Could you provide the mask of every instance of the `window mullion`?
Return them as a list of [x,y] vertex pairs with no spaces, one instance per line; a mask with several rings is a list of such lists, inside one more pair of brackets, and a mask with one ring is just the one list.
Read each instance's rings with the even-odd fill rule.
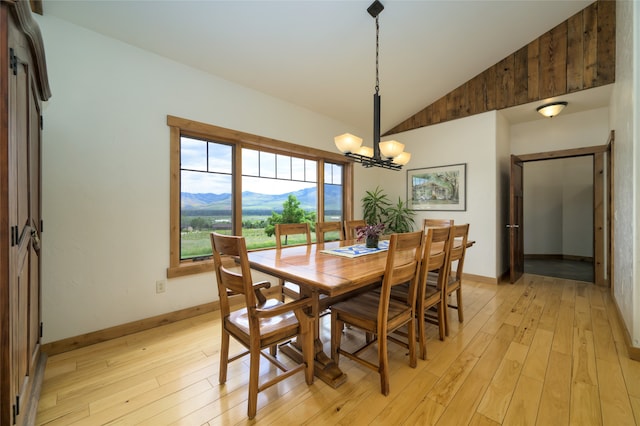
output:
[[233,159],[233,183],[232,187],[233,193],[233,234],[240,236],[242,235],[242,178],[243,177],[242,170],[242,144],[235,144],[232,151]]

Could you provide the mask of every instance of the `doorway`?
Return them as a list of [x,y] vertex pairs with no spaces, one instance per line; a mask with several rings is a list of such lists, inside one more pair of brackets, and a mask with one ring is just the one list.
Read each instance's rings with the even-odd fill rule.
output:
[[594,282],[593,224],[594,184],[593,155],[525,162],[523,166],[523,188],[524,200],[523,213],[525,226],[524,239],[524,272],[539,275],[590,282]]
[[524,274],[524,237],[526,224],[523,219],[523,200],[524,174],[522,170],[524,163],[554,159],[580,157],[589,157],[593,168],[593,181],[592,222],[593,238],[592,236],[594,281],[596,285],[609,286],[612,281],[611,276],[613,257],[612,258],[611,229],[612,197],[611,190],[613,138],[614,134],[612,130],[607,145],[517,156],[511,155],[510,201],[509,224],[509,236],[510,280],[513,284]]

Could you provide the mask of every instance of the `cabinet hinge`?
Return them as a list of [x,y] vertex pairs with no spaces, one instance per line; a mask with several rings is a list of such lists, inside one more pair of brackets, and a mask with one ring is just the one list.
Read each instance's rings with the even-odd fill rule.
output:
[[13,416],[12,423],[14,426],[16,423],[17,414],[16,411],[16,405],[14,404],[12,408],[12,412]]
[[44,116],[40,115],[40,127],[42,131],[43,129],[43,117]]
[[10,48],[10,67],[13,71],[13,75],[17,75],[18,61],[18,59],[14,52],[13,48]]
[[16,410],[15,408],[16,418],[20,413],[20,395],[16,395]]
[[44,232],[43,231],[43,219],[41,219],[40,222],[40,233]]
[[11,247],[13,247],[18,244],[17,226],[12,226],[11,229]]
[[39,337],[42,338],[43,336],[43,322],[41,322],[39,326]]

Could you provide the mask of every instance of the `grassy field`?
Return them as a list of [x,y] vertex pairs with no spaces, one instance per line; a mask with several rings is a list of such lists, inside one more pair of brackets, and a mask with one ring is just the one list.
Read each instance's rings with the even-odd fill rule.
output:
[[[210,255],[211,254],[210,231],[194,231],[190,232],[182,232],[182,243],[181,252],[182,258],[187,258]],[[264,229],[257,228],[255,229],[243,229],[243,235],[246,239],[247,247],[249,250],[269,247],[275,247],[275,236],[269,237],[265,234]],[[307,242],[303,236],[291,236],[288,240],[288,244],[297,244]],[[312,241],[315,241],[315,233],[312,232]],[[230,232],[219,231],[222,233],[230,234]]]
[[[194,230],[181,232],[181,259],[203,256],[207,256],[211,255],[210,235],[210,229],[203,230],[194,229]],[[207,224],[213,224],[214,228],[219,227],[216,232],[231,234],[230,231],[222,229],[230,225],[231,217],[229,213],[222,215],[197,215],[191,216],[183,215],[181,219],[181,225],[182,229],[190,228],[190,226],[196,227],[198,225],[192,225],[194,219],[199,220]],[[275,236],[268,237],[263,228],[247,228],[243,227],[242,234],[246,239],[247,247],[249,250],[262,248],[275,247]],[[243,216],[243,221],[249,221],[254,223],[266,220],[268,216],[260,215],[250,215],[248,214]],[[298,244],[305,243],[304,237],[300,236],[293,236],[288,239],[288,244]],[[324,217],[326,221],[340,221],[342,216],[336,215],[328,215]],[[328,233],[326,239],[337,239],[337,234],[334,236]],[[314,232],[312,232],[312,242],[316,241]]]

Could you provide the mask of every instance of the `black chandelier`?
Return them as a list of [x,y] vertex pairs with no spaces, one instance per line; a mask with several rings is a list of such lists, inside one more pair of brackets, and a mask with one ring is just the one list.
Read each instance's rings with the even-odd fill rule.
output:
[[375,18],[376,30],[376,59],[375,64],[376,68],[375,91],[373,98],[374,110],[373,148],[362,146],[362,138],[346,133],[334,138],[336,147],[348,157],[368,168],[374,166],[388,169],[399,170],[410,160],[411,154],[404,151],[404,145],[394,140],[388,141],[380,142],[380,108],[378,59],[379,57],[379,20],[378,16],[384,7],[380,1],[376,0],[368,7],[367,11],[371,16]]

